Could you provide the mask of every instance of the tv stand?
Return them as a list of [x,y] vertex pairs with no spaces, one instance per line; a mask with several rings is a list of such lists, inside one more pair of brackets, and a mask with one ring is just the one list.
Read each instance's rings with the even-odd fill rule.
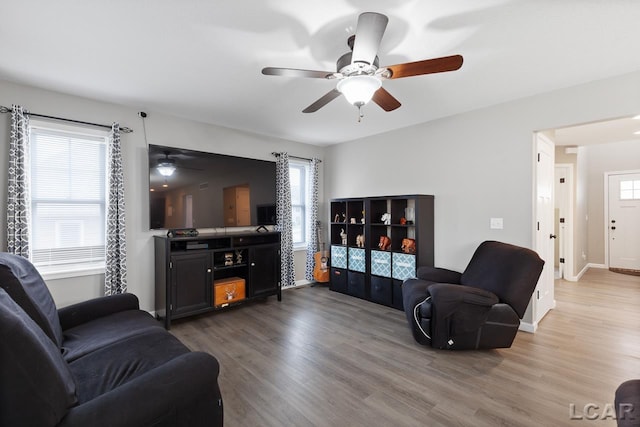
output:
[[171,320],[221,310],[257,299],[275,295],[281,302],[281,284],[280,271],[281,265],[280,232],[265,231],[267,232],[243,232],[175,237],[154,235],[155,259],[155,303],[156,317],[164,320],[165,329],[170,329]]

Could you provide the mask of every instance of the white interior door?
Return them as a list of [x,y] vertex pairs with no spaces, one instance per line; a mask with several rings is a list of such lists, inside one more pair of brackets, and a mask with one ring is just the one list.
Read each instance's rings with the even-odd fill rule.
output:
[[193,221],[193,199],[192,201],[193,196],[190,194],[185,195],[183,200],[185,216],[184,221],[184,228],[194,228]]
[[608,230],[609,252],[609,268],[640,271],[640,224],[640,173],[630,173],[628,174],[610,174],[608,180]]
[[555,260],[554,264],[556,272],[555,278],[562,278],[570,280],[574,280],[573,275],[573,171],[573,165],[569,164],[559,164],[555,163],[555,179],[554,190],[555,194],[554,219],[555,232],[554,233],[557,237],[555,240]]
[[555,306],[554,287],[554,177],[555,145],[541,134],[537,134],[536,141],[537,156],[536,171],[536,251],[545,262],[543,270],[534,293],[533,316],[534,322],[539,322],[549,310]]

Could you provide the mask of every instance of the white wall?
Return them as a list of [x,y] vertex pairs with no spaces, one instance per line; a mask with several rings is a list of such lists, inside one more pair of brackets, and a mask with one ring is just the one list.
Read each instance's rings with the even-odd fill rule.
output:
[[[640,73],[632,73],[615,78],[539,95],[347,143],[329,147],[325,157],[325,191],[328,198],[419,193],[435,195],[435,265],[463,270],[479,242],[488,239],[495,239],[533,248],[532,190],[533,186],[533,132],[608,118],[632,115],[640,111],[640,97],[636,96],[640,88]],[[491,230],[488,225],[491,217],[504,217],[504,230]],[[402,108],[420,108],[404,104]]]
[[587,171],[587,165],[585,151],[585,147],[579,147],[577,156],[576,177],[576,201],[574,239],[574,273],[577,275],[587,266],[589,250],[588,241],[588,202],[589,196],[588,192]]
[[[127,215],[128,282],[129,291],[138,295],[142,309],[154,310],[153,232],[149,231],[147,150],[141,120],[136,113],[141,110],[148,112],[146,121],[147,139],[150,144],[179,147],[268,160],[275,160],[270,153],[274,151],[287,151],[290,155],[323,158],[323,151],[320,147],[253,134],[196,122],[139,108],[132,108],[0,81],[0,105],[9,106],[19,104],[33,112],[91,122],[109,124],[114,121],[134,129],[134,134],[122,134],[122,146],[125,182],[125,199]],[[53,280],[47,281],[56,302],[60,306],[101,295],[103,291],[102,275],[88,277]],[[2,114],[0,118],[0,144],[4,147],[0,152],[0,164],[7,165],[10,114]],[[4,165],[0,176],[0,206],[6,206],[7,172]],[[3,208],[0,217],[0,239],[2,249],[6,251],[6,212]],[[297,269],[296,279],[303,278],[304,270]],[[320,164],[320,184],[323,180],[323,167],[325,163]],[[296,258],[306,256],[303,251],[295,253]],[[325,198],[320,188],[320,201]]]
[[[533,131],[637,114],[640,109],[640,71],[617,77],[506,103],[323,149],[313,146],[265,137],[200,123],[148,111],[147,126],[148,142],[271,160],[271,151],[285,151],[298,156],[323,158],[324,191],[319,200],[341,197],[421,193],[435,195],[435,263],[443,267],[463,269],[477,245],[485,239],[496,239],[531,247],[533,231],[532,209]],[[114,121],[134,128],[136,132],[123,137],[123,151],[125,167],[130,291],[139,295],[143,309],[153,310],[153,268],[152,233],[148,231],[147,158],[141,123],[136,112],[144,108],[130,108],[8,83],[0,81],[0,105],[21,104],[34,112],[102,123]],[[7,146],[9,116],[0,117],[0,142]],[[6,173],[0,175],[0,205],[6,206]],[[490,217],[504,217],[504,230],[489,230]],[[54,296],[62,292],[63,284],[51,283]],[[7,165],[7,148],[0,151],[0,164]],[[321,219],[328,218],[328,203],[323,203]],[[6,242],[5,227],[0,227],[1,242]],[[415,105],[403,105],[403,108],[420,108]],[[7,219],[2,211],[2,224]]]

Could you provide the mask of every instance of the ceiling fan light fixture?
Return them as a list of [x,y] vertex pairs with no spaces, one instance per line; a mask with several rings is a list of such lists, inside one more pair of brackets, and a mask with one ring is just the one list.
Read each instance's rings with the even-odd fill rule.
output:
[[[157,167],[158,172],[163,176],[166,177],[172,176],[171,175],[175,172],[176,168],[172,161],[166,162],[168,161],[164,161],[160,163],[159,163]],[[168,159],[171,160],[173,159]]]
[[340,80],[337,85],[337,90],[342,93],[350,104],[358,107],[364,105],[370,101],[376,91],[380,88],[382,84],[381,80],[373,76],[367,75],[355,75]]

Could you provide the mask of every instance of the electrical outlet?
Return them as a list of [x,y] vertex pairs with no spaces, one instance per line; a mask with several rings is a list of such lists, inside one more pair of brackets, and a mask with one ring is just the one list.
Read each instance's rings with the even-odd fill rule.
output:
[[493,229],[503,229],[503,218],[491,218],[490,221],[490,228]]

